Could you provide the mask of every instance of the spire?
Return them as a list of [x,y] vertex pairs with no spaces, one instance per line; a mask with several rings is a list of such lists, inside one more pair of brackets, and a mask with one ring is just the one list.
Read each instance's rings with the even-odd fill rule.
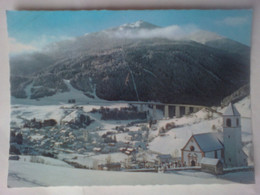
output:
[[223,112],[223,116],[240,116],[240,114],[236,108],[232,103],[229,103],[229,104],[226,109],[224,113]]

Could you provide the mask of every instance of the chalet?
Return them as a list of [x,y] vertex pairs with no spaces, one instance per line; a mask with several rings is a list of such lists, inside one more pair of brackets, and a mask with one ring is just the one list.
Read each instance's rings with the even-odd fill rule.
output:
[[203,133],[201,134],[196,134],[191,136],[191,137],[186,144],[181,150],[182,156],[182,164],[188,166],[199,166],[200,162],[203,157],[214,158],[218,159],[223,160],[224,156],[224,149],[221,134],[215,133]]
[[212,173],[218,175],[218,174],[222,174],[223,172],[223,164],[221,160],[217,159],[204,157],[204,159],[203,157],[200,163],[201,165],[201,169],[202,171]]

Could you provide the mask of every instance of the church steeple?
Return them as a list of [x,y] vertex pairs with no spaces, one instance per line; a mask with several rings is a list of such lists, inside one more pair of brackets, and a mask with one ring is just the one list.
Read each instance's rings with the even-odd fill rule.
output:
[[231,127],[235,128],[236,127],[240,127],[241,120],[240,118],[240,114],[236,108],[232,103],[230,103],[223,114],[223,128],[227,127]]
[[247,165],[247,161],[246,156],[243,151],[242,149],[241,128],[241,118],[240,114],[236,108],[232,103],[230,103],[223,114],[223,129],[224,149],[225,165],[228,167],[234,167],[243,166]]

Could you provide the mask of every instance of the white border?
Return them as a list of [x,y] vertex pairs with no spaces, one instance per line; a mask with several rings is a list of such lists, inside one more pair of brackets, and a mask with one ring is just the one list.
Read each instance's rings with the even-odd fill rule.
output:
[[[260,132],[258,128],[260,125],[260,120],[258,120],[260,115],[260,42],[260,1],[256,0],[210,0],[212,1],[199,0],[130,0],[122,2],[122,0],[70,0],[47,0],[43,1],[27,0],[0,0],[0,194],[24,194],[28,195],[55,194],[71,195],[84,194],[237,194],[260,194],[260,170]],[[231,185],[175,185],[171,186],[167,185],[149,186],[124,186],[96,187],[59,187],[37,188],[16,188],[8,189],[7,186],[8,159],[9,141],[10,103],[9,86],[10,88],[9,77],[8,45],[5,10],[35,10],[39,9],[50,10],[64,10],[107,9],[229,9],[231,8],[235,9],[244,8],[254,8],[253,19],[252,50],[251,55],[251,92],[254,142],[256,169],[256,185],[243,185],[239,184]]]

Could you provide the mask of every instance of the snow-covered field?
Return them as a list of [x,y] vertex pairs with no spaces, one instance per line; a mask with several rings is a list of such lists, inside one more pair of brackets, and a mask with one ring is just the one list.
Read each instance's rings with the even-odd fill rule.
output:
[[77,186],[100,185],[146,185],[179,184],[228,184],[233,183],[232,179],[236,178],[237,174],[245,180],[253,182],[253,174],[250,172],[233,173],[229,174],[226,179],[224,176],[221,179],[213,175],[201,172],[189,171],[176,171],[176,172],[167,174],[163,173],[136,173],[124,172],[102,171],[88,170],[82,169],[78,169],[66,167],[60,167],[36,163],[14,161],[10,161],[10,166],[11,168],[9,172],[8,183],[8,187],[24,187],[47,186]]

